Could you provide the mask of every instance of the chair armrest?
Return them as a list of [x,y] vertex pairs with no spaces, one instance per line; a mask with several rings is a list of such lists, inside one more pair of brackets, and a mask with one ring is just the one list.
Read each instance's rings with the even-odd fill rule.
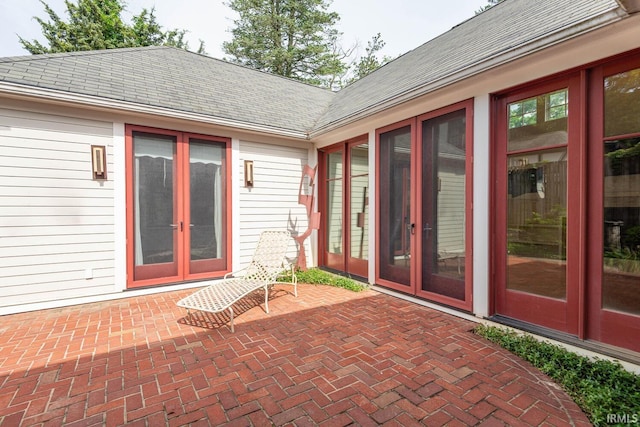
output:
[[230,276],[234,276],[246,270],[247,270],[247,268],[243,268],[243,269],[238,270],[226,273],[223,278],[224,279],[226,279],[230,277]]

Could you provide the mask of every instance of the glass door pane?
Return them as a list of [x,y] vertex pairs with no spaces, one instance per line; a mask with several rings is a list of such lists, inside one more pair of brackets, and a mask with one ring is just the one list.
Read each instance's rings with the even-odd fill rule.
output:
[[211,271],[221,270],[225,268],[224,261],[226,244],[225,239],[226,220],[224,203],[225,199],[224,195],[225,187],[223,170],[225,150],[224,144],[191,139],[189,146],[189,204],[188,221],[189,225],[190,273],[201,273]]
[[369,152],[367,143],[358,143],[348,146],[349,174],[348,202],[346,208],[349,212],[348,221],[348,231],[349,237],[347,241],[348,251],[346,271],[350,274],[359,276],[364,278],[368,276],[369,242],[368,236],[369,224],[369,165],[368,160]]
[[566,300],[566,228],[567,206],[567,149],[552,150],[508,156],[507,243],[507,288],[543,296]]
[[369,196],[368,191],[369,181],[368,148],[368,144],[362,144],[355,147],[351,148],[350,164],[351,182],[350,192],[351,196],[350,205],[351,214],[350,241],[350,257],[359,259],[368,260],[368,238],[367,234],[368,226],[368,204]]
[[424,121],[422,125],[422,260],[422,290],[461,300],[465,300],[465,233],[466,129],[466,114],[464,109],[442,116]]
[[580,271],[580,245],[579,230],[583,224],[579,206],[585,195],[585,190],[580,183],[582,142],[580,138],[580,75],[575,75],[516,91],[499,101],[499,130],[496,134],[495,189],[495,249],[496,314],[574,335],[579,334],[580,286],[578,279]]
[[343,188],[343,151],[335,151],[327,154],[326,169],[326,177],[327,193],[325,210],[326,214],[325,240],[326,266],[332,268],[343,271],[345,266],[344,260],[343,241],[344,237],[343,226],[343,199],[344,195]]
[[140,134],[136,133],[133,138],[134,162],[133,168],[134,184],[133,190],[134,206],[134,250],[135,280],[139,280],[177,275],[177,248],[179,225],[177,208],[176,181],[176,154],[177,146],[175,137]]
[[602,296],[602,308],[640,316],[640,119],[640,68],[606,77],[604,85],[605,125],[604,160],[604,232]]
[[342,254],[342,216],[343,206],[342,202],[343,196],[343,179],[342,181],[343,173],[342,152],[340,151],[328,154],[327,171],[328,184],[327,205],[327,225],[326,230],[327,252],[335,254]]
[[411,207],[410,203],[411,195],[411,125],[406,127],[380,134],[380,187],[379,191],[380,205],[380,227],[379,232],[380,240],[379,257],[380,261],[379,270],[379,277],[403,285],[410,286],[411,246]]
[[507,108],[508,119],[507,156],[507,243],[507,289],[563,300],[567,297],[566,263],[567,171],[568,118],[568,89],[561,89],[520,101],[510,103]]

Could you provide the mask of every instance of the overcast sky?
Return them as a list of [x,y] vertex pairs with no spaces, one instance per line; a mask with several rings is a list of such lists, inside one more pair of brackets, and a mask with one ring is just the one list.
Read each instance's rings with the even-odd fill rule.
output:
[[[393,57],[411,50],[473,16],[475,11],[487,4],[487,0],[334,0],[329,9],[338,12],[341,18],[337,28],[343,33],[342,46],[349,47],[359,42],[362,54],[367,43],[379,31],[387,45],[381,53]],[[204,41],[207,54],[217,58],[223,58],[222,42],[231,39],[230,32],[235,16],[224,0],[126,0],[128,12],[123,17],[128,24],[132,15],[137,14],[143,9],[155,6],[157,20],[165,30],[176,28],[189,30],[187,37],[191,51],[198,48],[200,39]],[[0,0],[0,57],[30,54],[20,46],[17,34],[28,40],[37,39],[44,42],[40,26],[32,17],[48,18],[41,3],[37,0]],[[45,0],[58,14],[66,20],[64,0]]]

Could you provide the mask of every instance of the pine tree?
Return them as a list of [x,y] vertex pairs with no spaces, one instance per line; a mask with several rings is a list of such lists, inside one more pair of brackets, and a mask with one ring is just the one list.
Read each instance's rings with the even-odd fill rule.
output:
[[[40,25],[48,46],[44,45],[37,40],[29,41],[19,36],[19,41],[26,50],[33,54],[51,53],[107,49],[155,45],[168,45],[188,50],[188,44],[184,39],[187,30],[174,29],[165,32],[157,21],[154,9],[149,10],[143,9],[140,14],[134,16],[132,25],[125,24],[121,17],[125,7],[123,0],[79,0],[75,3],[69,0],[64,0],[67,9],[68,21],[63,20],[48,4],[41,0],[49,20],[33,17]],[[204,46],[201,41],[199,53],[204,53]]]
[[336,76],[344,73],[346,67],[336,48],[339,32],[334,28],[340,16],[336,13],[328,11],[328,2],[324,0],[230,0],[228,6],[240,15],[234,23],[236,27],[232,29],[233,40],[222,45],[226,54],[231,56],[230,61],[257,69],[324,87],[330,87]]

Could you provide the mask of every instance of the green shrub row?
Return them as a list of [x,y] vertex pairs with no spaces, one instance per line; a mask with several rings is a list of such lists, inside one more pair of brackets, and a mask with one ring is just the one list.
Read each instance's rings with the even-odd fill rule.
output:
[[[347,289],[356,292],[367,290],[367,285],[364,284],[347,277],[341,276],[315,268],[311,268],[306,270],[298,270],[296,273],[298,283],[317,284],[327,285]],[[287,281],[291,280],[290,276],[281,279],[279,280]]]
[[473,329],[476,333],[508,350],[529,362],[560,384],[581,408],[595,426],[622,425],[611,421],[614,415],[632,420],[640,416],[640,377],[624,369],[620,363],[597,359],[594,360],[571,352],[558,345],[539,341],[530,335],[522,335],[508,329],[482,325]]

